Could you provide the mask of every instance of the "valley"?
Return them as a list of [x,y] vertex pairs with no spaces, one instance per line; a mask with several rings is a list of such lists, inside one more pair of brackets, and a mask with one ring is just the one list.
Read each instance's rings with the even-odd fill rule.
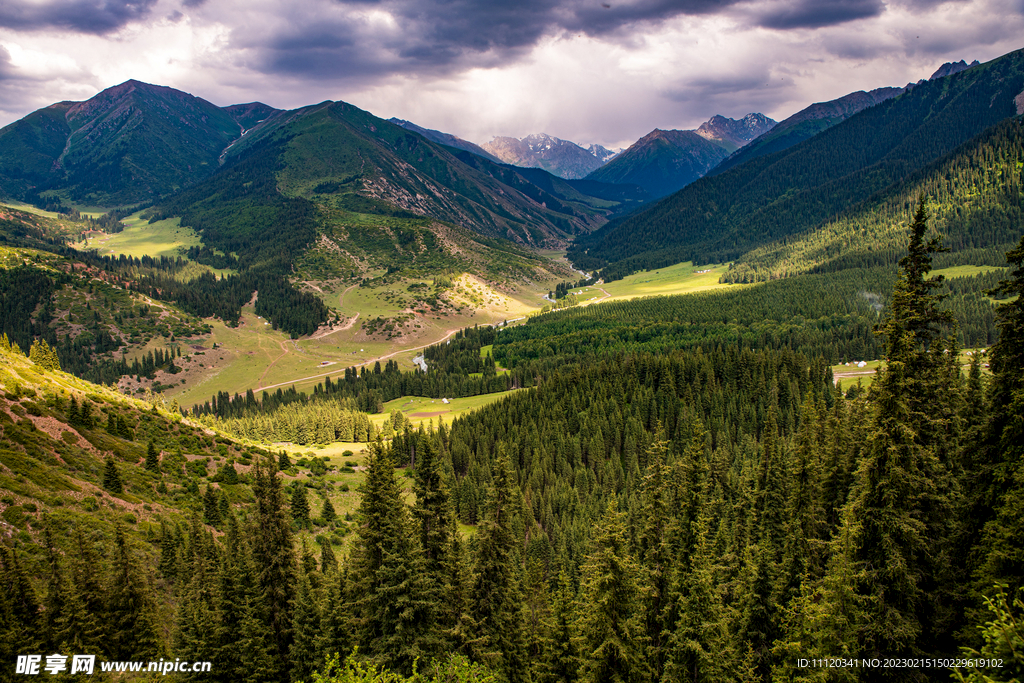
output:
[[[1013,103],[1024,86],[1024,50],[983,64],[946,64],[928,80],[809,106],[778,126],[764,115],[714,116],[694,131],[656,131],[619,154],[547,136],[499,137],[486,146],[333,100],[285,111],[257,103],[220,107],[176,89],[129,81],[85,101],[56,103],[0,130],[0,659],[9,663],[34,652],[93,652],[102,662],[170,657],[214,663],[207,681],[524,683],[831,680],[797,664],[803,657],[1003,658],[1012,672],[1024,670],[1018,646],[1020,605],[1005,598],[1023,589],[1024,407],[1024,122]],[[865,668],[835,680],[946,680],[963,672],[936,667],[902,678],[876,678]]]

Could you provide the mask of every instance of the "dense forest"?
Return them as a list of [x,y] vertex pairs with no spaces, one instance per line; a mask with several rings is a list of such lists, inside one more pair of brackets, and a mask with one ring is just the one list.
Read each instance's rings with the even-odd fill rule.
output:
[[[255,456],[246,479],[252,494],[222,505],[214,488],[189,523],[168,524],[144,540],[53,523],[41,543],[0,544],[0,643],[32,644],[39,652],[94,651],[111,660],[174,658],[214,662],[212,672],[184,678],[232,681],[701,681],[949,681],[951,666],[963,681],[1009,681],[1024,676],[1022,629],[1024,453],[1024,239],[1009,253],[1010,275],[994,285],[996,342],[987,354],[973,353],[965,373],[961,368],[956,296],[929,274],[942,245],[926,237],[927,215],[920,203],[897,272],[867,271],[876,291],[887,280],[884,315],[856,298],[828,302],[785,281],[747,291],[749,300],[653,299],[547,314],[520,328],[465,330],[453,344],[430,351],[438,373],[500,377],[495,360],[531,378],[530,388],[433,430],[395,424],[371,446],[349,555],[337,558],[329,542],[314,550],[296,539],[312,516],[304,484],[286,491],[277,471],[290,466],[285,457]],[[408,390],[406,374],[390,366],[326,381],[310,397],[219,397],[202,416],[242,430],[280,420],[296,428],[314,410],[322,416],[311,427],[335,438],[360,429],[359,396]],[[887,361],[869,389],[835,386],[828,364],[873,349]],[[149,456],[120,469],[148,467]],[[318,523],[334,514],[325,503]]]

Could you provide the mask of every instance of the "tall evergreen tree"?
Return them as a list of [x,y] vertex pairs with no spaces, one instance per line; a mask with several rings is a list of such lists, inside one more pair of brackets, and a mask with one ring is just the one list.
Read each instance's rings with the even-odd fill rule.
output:
[[612,501],[608,503],[604,516],[597,526],[589,553],[583,567],[580,594],[580,613],[577,621],[579,650],[581,663],[580,680],[586,683],[625,683],[648,680],[649,672],[645,658],[643,614],[637,580],[639,569],[627,546],[623,516]]
[[290,510],[293,521],[300,527],[310,527],[310,512],[305,483],[297,482],[292,486],[292,490],[290,498]]
[[468,645],[478,658],[491,668],[501,672],[510,683],[518,683],[529,680],[529,665],[526,659],[526,641],[521,607],[520,578],[515,550],[516,540],[512,532],[514,511],[520,507],[518,500],[513,500],[512,466],[504,447],[500,445],[493,473],[493,485],[488,502],[486,515],[480,526],[477,537],[476,571],[470,601],[472,612],[472,632],[475,637]]
[[[291,613],[295,590],[295,565],[291,527],[287,517],[281,483],[273,463],[269,461],[257,461],[254,467],[253,491],[255,499],[255,535],[253,543],[253,556],[257,573],[257,582],[261,592],[262,621],[269,626],[271,635],[271,652],[276,668],[272,678],[283,679],[287,676],[288,651],[291,643]],[[251,637],[259,638],[256,625],[250,625]]]
[[[998,313],[999,340],[990,351],[992,376],[989,402],[991,410],[983,452],[984,460],[975,472],[978,483],[974,511],[980,518],[974,524],[984,524],[983,541],[978,552],[981,558],[976,574],[979,593],[991,593],[990,587],[997,582],[1007,584],[1012,595],[1024,587],[1024,524],[1020,511],[1024,505],[1024,373],[1020,372],[1024,364],[1024,236],[1016,248],[1007,253],[1011,277],[1000,282],[995,294],[1017,298],[999,306]],[[986,512],[986,504],[991,504],[991,512]]]
[[147,454],[145,462],[145,469],[154,473],[159,473],[159,454],[154,443],[151,439],[147,445]]
[[154,608],[151,597],[152,593],[141,574],[140,568],[132,553],[122,527],[118,524],[115,528],[115,542],[114,555],[107,584],[106,598],[107,602],[106,612],[110,624],[107,642],[107,653],[113,660],[138,660],[155,658],[161,648],[156,628]]
[[123,482],[120,473],[112,456],[108,455],[105,462],[102,484],[104,489],[112,493],[119,494],[124,492]]
[[941,424],[945,412],[933,403],[944,393],[954,392],[944,356],[956,354],[943,328],[950,323],[949,313],[938,308],[940,298],[935,292],[942,278],[928,278],[932,255],[941,248],[937,239],[926,241],[927,217],[922,199],[911,227],[909,254],[900,261],[900,270],[882,332],[886,338],[886,366],[872,387],[876,408],[868,452],[860,464],[853,502],[858,524],[853,543],[853,556],[860,569],[858,591],[863,601],[865,617],[858,630],[859,650],[863,656],[918,656],[924,654],[922,634],[936,616],[935,596],[929,590],[943,570],[940,562],[949,537],[950,488],[947,469],[939,457],[937,439],[949,426]]

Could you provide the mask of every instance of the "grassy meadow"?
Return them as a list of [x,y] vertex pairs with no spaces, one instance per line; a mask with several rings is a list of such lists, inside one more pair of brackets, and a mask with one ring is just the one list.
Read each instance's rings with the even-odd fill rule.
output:
[[623,300],[647,296],[683,294],[739,286],[718,283],[719,277],[728,270],[728,265],[708,265],[697,267],[689,261],[653,271],[643,271],[604,285],[599,286],[611,296],[606,301]]
[[121,221],[125,226],[123,231],[115,234],[93,233],[84,241],[73,246],[79,249],[96,249],[100,254],[116,256],[122,254],[136,258],[140,258],[146,255],[154,257],[166,256],[171,257],[182,256],[187,248],[201,245],[201,238],[192,228],[181,227],[179,218],[166,219],[152,223],[140,218],[137,213]]

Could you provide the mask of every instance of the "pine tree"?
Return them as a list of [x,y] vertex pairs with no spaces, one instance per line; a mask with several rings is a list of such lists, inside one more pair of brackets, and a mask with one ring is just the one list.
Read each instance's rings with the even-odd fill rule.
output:
[[147,454],[145,462],[145,469],[154,473],[159,473],[159,454],[152,440],[147,444]]
[[55,351],[44,339],[39,339],[34,341],[30,349],[29,358],[33,363],[46,370],[57,371],[61,369],[60,364]]
[[28,576],[22,568],[15,548],[9,548],[6,544],[0,543],[0,614],[3,618],[0,622],[0,653],[7,657],[7,661],[14,661],[15,655],[37,652],[44,644],[40,638],[41,632],[39,625],[39,608],[36,595]]
[[321,512],[322,519],[329,524],[335,521],[337,517],[337,515],[333,505],[328,497],[325,497]]
[[218,504],[219,498],[217,491],[212,485],[207,485],[206,491],[203,498],[204,504],[204,522],[215,527],[219,527],[222,521]]
[[410,673],[417,657],[429,658],[439,645],[433,629],[435,605],[430,602],[421,556],[414,539],[410,521],[391,462],[378,441],[371,449],[360,509],[361,524],[353,554],[353,595],[355,601],[351,608],[355,617],[355,630],[360,650],[378,662],[405,674]]
[[[666,648],[667,652],[664,679],[670,681],[712,682],[731,679],[734,675],[738,654],[730,636],[725,607],[717,591],[711,565],[712,549],[708,537],[708,508],[703,508],[693,525],[694,545],[688,568],[674,575],[675,591],[679,597],[678,618]],[[683,568],[680,562],[676,570]]]
[[[291,641],[291,612],[295,591],[295,567],[291,526],[288,521],[280,479],[272,462],[257,461],[253,469],[254,478],[253,489],[256,504],[253,555],[260,594],[249,601],[253,610],[250,618],[260,621],[269,628],[269,651],[275,667],[271,679],[284,678],[288,665],[288,653]],[[248,627],[250,639],[262,638],[258,625],[243,623],[243,630]]]
[[580,680],[586,683],[620,682],[646,681],[649,674],[644,656],[643,612],[636,578],[640,569],[628,551],[623,515],[616,510],[614,502],[609,502],[604,515],[595,530],[590,552],[583,566],[580,594],[580,613],[577,621],[579,650],[581,663]]
[[120,473],[112,456],[108,455],[105,461],[105,465],[102,484],[104,489],[112,493],[117,494],[123,493],[124,489]]
[[320,571],[325,576],[336,571],[338,567],[338,562],[329,540],[324,539],[321,543]]
[[151,591],[140,575],[138,564],[132,554],[122,528],[118,524],[115,528],[115,545],[113,562],[107,585],[106,610],[110,625],[107,643],[107,653],[113,660],[131,660],[152,659],[159,653],[160,647],[156,630],[154,608],[151,599]]
[[[211,660],[216,657],[218,649],[216,639],[216,608],[218,583],[215,579],[214,566],[215,562],[212,537],[205,534],[197,519],[192,517],[189,544],[192,550],[188,570],[188,580],[180,592],[172,640],[175,655],[195,661]],[[198,680],[200,676],[188,675],[185,679]]]
[[487,506],[487,513],[479,528],[477,539],[476,573],[471,595],[472,623],[471,632],[476,638],[467,645],[475,652],[476,657],[491,668],[499,671],[512,683],[528,680],[529,665],[526,660],[524,624],[521,609],[520,581],[516,570],[515,547],[516,541],[512,533],[512,517],[519,501],[513,501],[512,468],[507,453],[500,447],[493,477],[493,487]]
[[559,574],[552,602],[550,633],[547,643],[548,650],[544,654],[545,669],[539,679],[541,683],[569,683],[578,680],[580,661],[575,638],[574,607],[576,597],[568,575],[564,571]]
[[300,527],[304,528],[310,526],[309,508],[308,499],[306,493],[306,486],[301,482],[297,482],[292,488],[290,499],[290,510],[293,521]]
[[299,572],[298,577],[292,624],[294,639],[290,654],[292,680],[306,680],[321,662],[317,656],[316,638],[320,628],[321,616],[319,612],[319,602],[305,570]]
[[956,354],[941,336],[951,316],[938,308],[940,297],[932,291],[940,286],[941,278],[927,278],[933,254],[941,248],[938,240],[924,241],[927,217],[922,199],[912,225],[909,253],[900,263],[900,271],[882,331],[886,338],[886,366],[872,387],[877,407],[867,453],[861,463],[852,502],[858,520],[852,554],[861,571],[858,591],[864,602],[865,618],[857,631],[862,656],[922,655],[922,631],[934,622],[936,611],[935,594],[928,590],[942,573],[943,549],[949,542],[950,508],[948,474],[937,453],[941,448],[935,441],[948,430],[939,401],[946,401],[939,395],[954,393],[943,357]]
[[994,294],[1018,298],[999,306],[997,317],[1000,334],[998,342],[990,350],[992,377],[989,395],[991,414],[980,456],[983,460],[975,469],[974,526],[983,526],[983,538],[977,551],[981,559],[975,573],[976,593],[990,595],[994,584],[1006,584],[1011,595],[1024,588],[1024,521],[1020,512],[1024,499],[1024,380],[1021,369],[1024,358],[1024,237],[1016,247],[1006,254],[1011,267],[1009,279],[1001,281]]

